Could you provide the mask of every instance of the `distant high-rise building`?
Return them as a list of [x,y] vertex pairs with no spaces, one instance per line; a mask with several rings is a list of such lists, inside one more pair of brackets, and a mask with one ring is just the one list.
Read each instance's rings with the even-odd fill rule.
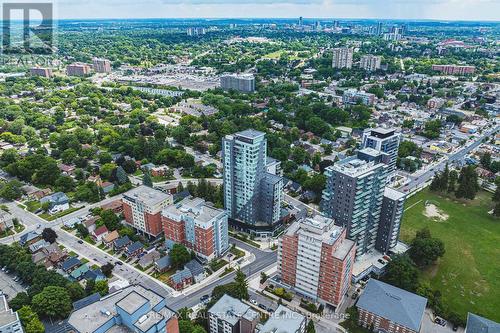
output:
[[228,226],[228,219],[227,212],[221,209],[217,209],[200,198],[187,198],[174,205],[170,205],[164,208],[161,213],[161,219],[166,241],[182,244],[191,249],[198,255],[208,260],[211,260],[224,254],[229,247]]
[[346,68],[350,69],[352,67],[353,49],[351,48],[346,47],[342,47],[340,48],[334,48],[333,51],[332,67],[335,68]]
[[283,282],[293,288],[295,292],[308,297],[316,301],[338,307],[341,303],[348,290],[351,279],[356,247],[353,241],[346,239],[346,229],[335,225],[332,219],[317,215],[312,218],[306,218],[291,225],[285,234],[280,238],[278,250],[278,272]]
[[247,93],[255,91],[255,79],[254,75],[250,74],[223,74],[220,78],[221,87],[225,90],[234,90]]
[[402,139],[401,133],[397,133],[395,129],[377,128],[372,128],[364,131],[362,140],[361,144],[361,148],[371,148],[384,153],[388,154],[389,158],[388,163],[389,168],[388,172],[391,173],[396,170],[396,166],[399,147]]
[[298,23],[301,28],[303,25],[303,17],[301,17],[303,16],[299,17],[299,23]]
[[243,223],[244,228],[259,234],[268,234],[273,231],[280,221],[281,213],[281,202],[283,198],[283,177],[267,172],[266,168],[267,162],[266,158],[267,144],[264,133],[250,129],[232,135],[228,135],[223,139],[222,148],[222,155],[224,170],[224,205],[231,219]]
[[93,68],[95,72],[100,73],[110,73],[111,71],[111,64],[110,60],[106,59],[98,58],[93,58]]
[[335,28],[339,28],[340,26],[340,22],[338,20],[334,20],[333,23],[333,27]]
[[386,187],[384,193],[376,242],[375,248],[382,253],[386,253],[397,245],[400,231],[401,219],[403,214],[406,195],[403,193],[391,188]]
[[206,29],[203,27],[189,27],[187,30],[187,35],[190,36],[198,36],[205,35],[206,33]]
[[375,71],[381,68],[381,64],[382,58],[381,56],[369,55],[364,55],[361,57],[360,64],[360,68],[363,68],[364,70],[371,71]]
[[35,76],[49,78],[53,76],[53,72],[51,68],[34,67],[30,69],[30,75]]
[[379,37],[383,32],[383,24],[382,22],[378,22],[377,25],[376,33]]
[[326,187],[323,193],[321,207],[323,214],[334,219],[336,224],[345,227],[347,231],[347,238],[352,240],[357,244],[356,258],[374,250],[377,236],[388,167],[384,160],[388,160],[388,155],[370,148],[366,148],[359,151],[357,155],[349,157],[336,163],[325,170],[325,174],[327,178]]
[[75,63],[67,66],[66,71],[67,75],[70,76],[79,76],[81,77],[89,75],[91,71],[91,67],[87,64],[83,63]]

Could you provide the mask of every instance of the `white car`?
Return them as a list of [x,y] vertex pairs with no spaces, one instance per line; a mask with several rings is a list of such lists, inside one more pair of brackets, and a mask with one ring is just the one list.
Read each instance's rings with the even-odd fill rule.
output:
[[255,299],[251,299],[250,302],[255,305],[257,305],[257,301]]

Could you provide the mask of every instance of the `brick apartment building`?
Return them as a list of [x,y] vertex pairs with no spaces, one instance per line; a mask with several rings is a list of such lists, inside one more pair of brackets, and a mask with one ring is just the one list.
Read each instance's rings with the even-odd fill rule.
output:
[[162,224],[166,241],[170,241],[182,244],[196,252],[200,256],[208,260],[212,259],[221,255],[229,248],[228,235],[228,216],[226,211],[216,208],[210,205],[201,198],[186,198],[179,203],[164,208],[161,214]]
[[66,72],[68,76],[77,76],[81,77],[89,75],[91,72],[91,68],[88,64],[82,63],[75,63],[68,65],[66,68]]
[[415,333],[420,332],[421,324],[424,314],[427,302],[426,298],[420,296],[388,284],[374,279],[370,279],[367,284],[356,305],[359,312],[359,317],[358,321],[359,325],[369,329],[373,328],[373,332],[402,333]]
[[158,237],[163,231],[161,219],[161,213],[162,209],[169,205],[173,204],[173,199],[172,195],[164,193],[160,191],[142,185],[125,193],[122,200],[123,208],[123,212],[126,223],[135,229],[139,232],[154,238]]
[[278,254],[278,271],[284,283],[292,288],[297,293],[318,302],[336,307],[341,303],[348,290],[351,279],[356,247],[353,241],[346,239],[346,229],[335,225],[332,219],[317,215],[317,216],[294,223],[280,240]]
[[432,70],[441,72],[441,73],[449,75],[461,75],[474,74],[475,70],[475,66],[469,66],[449,65],[432,65]]

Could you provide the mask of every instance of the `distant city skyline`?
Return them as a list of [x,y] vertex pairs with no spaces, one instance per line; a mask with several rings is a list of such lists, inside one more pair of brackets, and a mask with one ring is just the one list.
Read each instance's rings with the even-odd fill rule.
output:
[[376,0],[242,0],[118,0],[56,0],[56,17],[61,19],[136,18],[290,18],[299,17],[361,19],[456,20],[483,21],[499,21],[500,1],[487,0],[387,0],[382,3]]

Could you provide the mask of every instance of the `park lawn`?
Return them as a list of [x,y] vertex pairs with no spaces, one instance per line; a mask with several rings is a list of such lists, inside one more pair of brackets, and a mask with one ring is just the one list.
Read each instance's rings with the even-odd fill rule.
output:
[[[427,269],[423,272],[421,279],[430,283],[431,287],[441,291],[443,303],[448,305],[451,311],[455,311],[465,319],[467,312],[479,313],[495,321],[500,321],[500,288],[500,224],[500,220],[487,213],[492,209],[491,194],[486,192],[480,192],[474,201],[457,200],[453,197],[445,197],[425,190],[409,198],[407,201],[401,229],[401,239],[409,244],[416,231],[425,227],[429,228],[433,236],[439,238],[444,242],[446,253],[434,266]],[[449,216],[446,220],[438,221],[434,218],[429,218],[424,215],[426,199],[435,204],[441,212]]]

